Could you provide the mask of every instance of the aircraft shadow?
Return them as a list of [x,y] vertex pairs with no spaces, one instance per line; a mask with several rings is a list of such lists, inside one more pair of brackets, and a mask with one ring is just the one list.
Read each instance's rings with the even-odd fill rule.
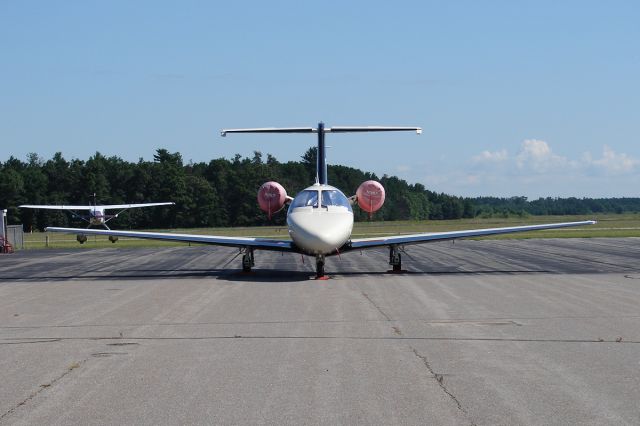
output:
[[116,271],[106,274],[85,273],[58,275],[53,274],[49,275],[25,276],[4,276],[3,281],[34,282],[57,281],[76,280],[106,281],[123,280],[147,280],[152,279],[156,280],[177,279],[200,278],[213,278],[223,274],[229,273],[229,270],[222,270],[213,269],[209,270],[146,270]]
[[[287,282],[306,282],[315,279],[315,273],[311,271],[300,271],[265,269],[254,269],[250,272],[246,273],[236,269],[186,269],[182,270],[170,269],[138,269],[111,271],[105,271],[104,274],[96,273],[59,274],[8,276],[3,276],[3,281],[30,282],[55,282],[73,280],[106,281],[129,280],[154,280],[158,281],[188,279],[214,279],[223,281],[236,282],[280,283]],[[354,277],[386,277],[419,276],[476,275],[501,275],[551,273],[562,273],[562,272],[543,270],[511,270],[507,269],[495,270],[484,269],[471,271],[451,270],[444,271],[440,270],[419,271],[411,270],[394,273],[387,271],[329,271],[328,275],[330,279],[336,279]]]
[[[369,271],[365,272],[355,271],[328,271],[329,279],[336,279],[352,277],[380,277],[385,276],[389,277],[416,276],[431,276],[492,274],[497,275],[526,274],[553,273],[553,271],[541,270],[488,270],[466,271],[403,271],[399,273],[395,273],[386,271]],[[255,269],[251,272],[245,273],[238,271],[227,274],[221,274],[216,278],[219,280],[245,282],[294,282],[315,280],[315,273],[311,271],[293,271],[262,269]]]

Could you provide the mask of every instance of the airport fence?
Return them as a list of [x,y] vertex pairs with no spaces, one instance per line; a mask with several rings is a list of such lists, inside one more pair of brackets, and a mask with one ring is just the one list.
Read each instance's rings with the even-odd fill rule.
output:
[[13,246],[14,250],[19,249],[25,249],[24,238],[24,233],[22,225],[6,225],[6,238],[11,245]]

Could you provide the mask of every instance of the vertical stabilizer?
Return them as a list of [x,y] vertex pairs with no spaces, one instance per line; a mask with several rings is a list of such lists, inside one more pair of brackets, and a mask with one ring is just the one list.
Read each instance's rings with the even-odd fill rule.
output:
[[325,144],[325,132],[324,123],[320,122],[317,129],[318,135],[317,160],[317,172],[318,182],[323,185],[328,184],[327,171],[326,155]]

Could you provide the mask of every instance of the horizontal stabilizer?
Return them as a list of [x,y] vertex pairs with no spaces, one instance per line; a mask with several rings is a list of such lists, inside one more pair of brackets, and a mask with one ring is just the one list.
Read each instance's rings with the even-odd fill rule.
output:
[[[368,132],[407,131],[414,131],[418,134],[422,134],[422,129],[419,127],[372,126],[371,126],[340,126],[336,127],[323,127],[323,133],[345,133]],[[234,129],[223,129],[221,132],[221,136],[225,136],[229,133],[318,133],[318,128],[302,127],[278,128],[273,127],[271,128],[256,128]]]
[[316,174],[318,183],[324,185],[328,184],[327,175],[327,169],[325,147],[325,134],[330,133],[343,133],[376,132],[409,131],[414,131],[418,134],[422,134],[422,129],[418,127],[377,126],[351,126],[325,127],[323,122],[319,122],[317,128],[307,127],[269,128],[222,129],[221,136],[225,136],[229,133],[313,133],[317,134],[318,140]]
[[366,126],[362,127],[354,126],[342,126],[338,127],[333,127],[325,129],[326,132],[337,133],[362,132],[375,132],[398,131],[414,131],[418,134],[422,134],[422,128],[418,127],[400,127],[378,126]]
[[292,127],[290,128],[257,128],[235,129],[223,129],[220,136],[225,137],[227,133],[316,133],[318,129],[309,127]]

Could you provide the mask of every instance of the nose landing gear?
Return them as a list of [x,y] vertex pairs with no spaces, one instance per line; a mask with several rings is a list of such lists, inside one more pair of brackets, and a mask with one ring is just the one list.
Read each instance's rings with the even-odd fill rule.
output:
[[316,258],[316,280],[328,280],[329,276],[325,275],[325,259],[324,255],[317,255]]

